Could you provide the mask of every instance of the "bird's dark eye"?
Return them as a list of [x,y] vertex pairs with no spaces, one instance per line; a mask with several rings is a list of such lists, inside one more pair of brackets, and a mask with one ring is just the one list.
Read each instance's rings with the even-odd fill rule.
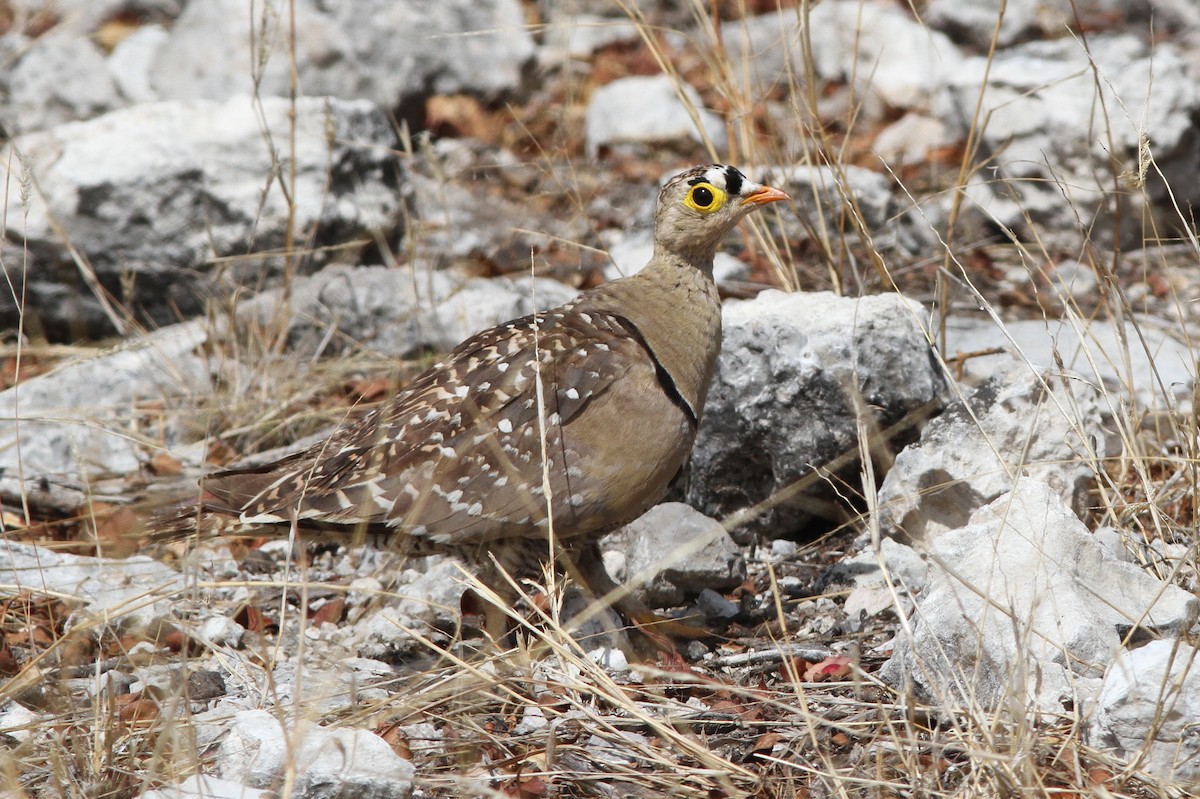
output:
[[723,190],[708,182],[698,182],[692,186],[684,197],[684,204],[690,208],[703,214],[715,213],[724,206],[727,196]]

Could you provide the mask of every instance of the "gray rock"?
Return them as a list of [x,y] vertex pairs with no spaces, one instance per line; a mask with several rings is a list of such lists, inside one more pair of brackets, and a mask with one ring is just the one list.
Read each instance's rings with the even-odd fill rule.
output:
[[226,684],[220,672],[208,669],[202,669],[189,673],[187,677],[185,695],[191,702],[201,702],[216,699],[227,694]]
[[[306,357],[335,354],[363,345],[383,354],[408,357],[427,351],[445,352],[482,329],[568,301],[577,291],[553,280],[526,277],[464,279],[452,273],[410,268],[332,265],[314,275],[295,279],[285,313],[289,349]],[[278,289],[263,293],[240,305],[237,312],[242,324],[271,325],[282,311],[283,293]]]
[[681,503],[669,502],[655,506],[629,525],[605,537],[601,542],[602,550],[619,553],[623,557],[606,559],[606,565],[615,566],[614,580],[634,583],[636,595],[651,605],[675,605],[707,588],[733,588],[745,580],[746,567],[740,550],[720,523]]
[[[94,357],[69,362],[51,372],[21,382],[19,386],[0,392],[0,416],[10,421],[0,421],[0,498],[20,505],[24,495],[34,504],[64,511],[76,510],[86,499],[88,481],[105,475],[122,475],[138,470],[149,457],[179,442],[173,414],[166,411],[158,429],[148,430],[144,439],[130,433],[146,423],[134,412],[138,403],[207,394],[211,390],[208,366],[193,352],[206,338],[203,322],[176,325]],[[163,402],[166,408],[180,403]]]
[[36,595],[45,593],[75,598],[81,603],[83,613],[103,619],[105,623],[123,630],[137,628],[154,623],[156,619],[170,615],[174,599],[185,587],[183,577],[176,571],[148,557],[136,556],[125,559],[113,559],[78,556],[11,541],[0,547],[0,583],[10,590],[24,590]]
[[[589,102],[586,114],[586,146],[589,157],[596,158],[602,148],[624,143],[663,144],[690,140],[702,143],[709,140],[718,152],[725,150],[727,145],[724,124],[718,116],[704,109],[698,93],[686,83],[681,87],[668,75],[621,78],[596,89]],[[686,102],[679,96],[682,90]]]
[[[926,108],[933,92],[957,70],[963,56],[948,37],[923,25],[897,5],[876,0],[828,0],[810,9],[807,21],[811,34],[812,65],[818,79],[854,84],[856,97],[865,94],[895,108]],[[736,76],[748,75],[751,86],[763,90],[788,84],[807,77],[802,42],[802,17],[795,8],[724,24],[722,35]]]
[[161,50],[169,41],[170,33],[162,25],[147,25],[137,29],[119,43],[109,56],[107,65],[122,96],[131,103],[150,102],[158,99],[151,83],[151,72],[153,63]]
[[1056,25],[1059,31],[1065,30],[1074,23],[1074,19],[1061,12],[1071,13],[1069,0],[1062,2],[1062,8],[1054,9],[1054,0],[983,0],[971,3],[960,3],[953,0],[930,0],[922,18],[928,25],[972,46],[986,50],[990,45],[994,35],[997,46],[1003,48],[1024,40],[1040,32],[1049,33],[1048,25]]
[[578,584],[568,583],[564,591],[558,619],[564,630],[577,642],[593,661],[599,663],[604,667],[620,670],[629,668],[627,661],[622,664],[622,648],[629,649],[631,644],[625,629],[628,623],[615,609],[598,601],[598,597],[591,591]]
[[453,628],[458,618],[458,608],[461,597],[467,587],[466,578],[460,564],[452,558],[441,558],[427,572],[400,588],[393,589],[403,597],[396,608],[403,615],[420,619],[432,625]]
[[1075,702],[1074,681],[1101,677],[1133,627],[1142,627],[1152,634],[1173,635],[1192,627],[1200,604],[1195,597],[1109,555],[1050,486],[1023,477],[1014,489],[975,513],[967,526],[939,537],[929,548],[930,581],[918,600],[911,622],[896,635],[893,657],[881,668],[880,677],[942,707],[964,703],[991,709],[1005,702],[1028,703],[1044,712],[1062,712],[1064,702]]
[[[385,701],[390,695],[388,689],[380,686],[395,686],[396,671],[386,663],[374,659],[359,657],[347,657],[338,660],[336,664],[337,675],[341,685],[331,693],[330,699],[338,704],[338,709],[350,708],[360,703],[376,701]],[[326,712],[336,712],[334,709]]]
[[848,582],[852,587],[844,602],[843,609],[847,618],[846,627],[847,631],[857,631],[862,629],[866,620],[888,609],[894,609],[906,616],[912,611],[912,596],[920,592],[926,585],[929,567],[927,561],[913,549],[888,538],[882,538],[878,553],[870,548],[837,564],[831,571],[831,577],[836,580]]
[[241,647],[246,631],[244,627],[226,615],[214,615],[205,620],[199,632],[198,637],[201,642],[212,647],[230,647],[236,649]]
[[1133,553],[1127,548],[1125,536],[1115,528],[1110,526],[1102,526],[1093,531],[1093,536],[1098,543],[1105,548],[1108,553],[1116,559],[1128,562],[1134,562]]
[[937,399],[944,390],[944,382],[921,327],[926,315],[920,304],[892,294],[850,299],[827,293],[793,294],[767,290],[753,300],[725,304],[723,347],[693,453],[687,495],[691,504],[718,519],[772,498],[770,506],[741,517],[747,526],[734,534],[769,530],[774,538],[799,529],[810,519],[806,496],[780,492],[814,469],[844,456],[852,464],[862,433],[858,408],[871,408],[869,424],[885,428]]
[[[445,751],[444,733],[433,724],[428,722],[420,722],[413,724],[403,725],[397,728],[397,732],[404,737],[414,757],[430,757],[442,755]],[[531,712],[541,710],[535,705],[525,705],[524,717],[528,718]]]
[[397,756],[382,738],[365,730],[322,728],[309,721],[295,720],[284,726],[278,718],[263,709],[239,712],[216,754],[217,769],[221,778],[267,790],[278,790],[294,768],[294,782],[289,785],[290,795],[302,799],[334,799],[345,795],[366,799],[406,799],[412,794],[415,769],[411,764]]
[[423,574],[408,569],[403,576],[413,578],[391,588],[388,595],[402,597],[400,601],[364,614],[353,626],[349,645],[354,646],[362,657],[391,663],[424,649],[424,645],[413,636],[411,630],[445,643],[446,637],[439,631],[454,630],[460,619],[461,598],[467,587],[466,578],[459,564],[451,558],[439,558]]
[[169,44],[160,53],[152,72],[154,87],[162,99],[224,99],[257,91],[262,96],[289,96],[290,58],[289,14],[293,14],[296,32],[294,59],[304,94],[366,99],[390,110],[432,94],[472,93],[491,98],[519,87],[523,66],[534,57],[534,44],[517,0],[364,0],[351,4],[301,0],[289,4],[260,3],[256,17],[250,20],[244,0],[209,0],[188,5],[173,27]]
[[921,17],[926,24],[978,49],[987,50],[995,34],[998,47],[1004,48],[1031,38],[1052,38],[1063,35],[1066,30],[1095,26],[1101,29],[1125,28],[1133,31],[1144,26],[1134,23],[1153,21],[1153,27],[1145,26],[1147,34],[1152,30],[1159,35],[1168,30],[1193,29],[1200,23],[1200,8],[1187,0],[1084,0],[1080,3],[1068,0],[987,0],[965,3],[953,0],[930,0]]
[[541,309],[545,309],[564,303],[576,295],[577,291],[553,280],[534,278],[474,278],[461,285],[433,308],[423,327],[428,346],[438,351],[447,351],[465,339],[483,329]]
[[1200,725],[1200,649],[1178,640],[1164,639],[1151,642],[1137,649],[1122,651],[1109,668],[1094,707],[1090,709],[1086,737],[1088,745],[1108,752],[1125,761],[1136,761],[1139,768],[1184,791],[1200,790],[1200,738],[1195,734]]
[[[734,78],[759,95],[766,95],[789,86],[792,81],[808,77],[802,46],[802,18],[797,9],[787,9],[782,11],[755,16],[748,16],[722,24],[721,36]],[[813,37],[813,45],[817,44],[817,37]]]
[[1088,308],[1095,303],[1098,297],[1102,296],[1100,292],[1100,282],[1095,270],[1074,260],[1064,260],[1057,263],[1049,276],[1054,285],[1054,289],[1058,297],[1070,302],[1081,308]]
[[[215,289],[218,279],[257,284],[282,268],[282,259],[246,255],[284,247],[290,216],[295,246],[342,243],[398,229],[401,217],[396,168],[389,150],[396,140],[386,116],[370,103],[308,98],[297,101],[295,151],[288,150],[289,117],[294,108],[284,99],[265,98],[259,107],[247,97],[220,104],[206,101],[144,104],[18,139],[0,155],[0,178],[12,182],[9,215],[5,258],[11,264],[25,264],[23,247],[28,247],[28,267],[24,272],[27,316],[38,318],[45,329],[59,336],[121,324],[118,313],[108,309],[80,273],[93,272],[99,285],[135,313],[163,324],[200,307],[199,293]],[[294,160],[297,181],[285,194],[273,177],[280,160]],[[0,325],[15,325],[17,309],[0,295]],[[21,206],[15,187],[31,181],[37,185],[27,205]],[[317,254],[305,259],[305,266],[321,262]],[[86,260],[85,268],[76,267],[76,254]],[[272,144],[264,139],[264,128],[273,134]],[[3,173],[11,158],[13,174]],[[239,256],[221,264],[216,259]]]
[[627,17],[613,18],[584,13],[571,13],[553,5],[548,10],[551,18],[545,29],[545,45],[539,50],[539,61],[544,65],[552,65],[565,62],[569,59],[589,58],[598,50],[611,44],[636,41],[639,36],[637,26]]
[[[0,37],[0,128],[10,136],[45,130],[66,122],[82,120],[137,102],[157,99],[149,89],[149,60],[167,33],[160,23],[168,23],[180,12],[180,0],[54,0],[8,4],[13,29]],[[107,57],[98,44],[100,25],[120,15],[148,23],[126,35]],[[53,19],[51,29],[32,37],[19,32]]]
[[857,83],[859,91],[877,94],[888,106],[902,108],[926,108],[932,93],[959,69],[963,56],[949,38],[913,19],[907,10],[893,4],[876,0],[836,0],[815,6],[810,14],[809,23],[813,31],[821,33],[812,37],[814,69],[822,79]]
[[740,612],[739,605],[727,599],[723,596],[710,588],[705,588],[697,596],[695,605],[702,617],[710,623],[727,623],[733,620]]
[[7,96],[0,106],[0,126],[11,136],[42,130],[64,123],[92,117],[125,105],[107,65],[105,55],[87,35],[54,30],[48,34],[28,42],[28,48],[0,81],[0,88],[7,89]]
[[[538,213],[533,206],[507,200],[503,188],[516,185],[529,192],[538,192],[536,178],[521,180],[518,176],[528,167],[503,150],[481,154],[462,140],[439,139],[428,158],[407,174],[415,215],[404,244],[412,260],[436,269],[462,267],[475,272],[488,267],[501,274],[528,274],[538,254],[546,248],[553,237],[577,241],[585,240],[592,234],[588,222],[581,214]],[[436,178],[424,175],[423,171],[437,172]]]
[[[388,693],[377,686],[381,680],[375,667],[362,668],[364,664],[377,662],[356,656],[341,646],[343,636],[331,628],[320,633],[310,627],[302,633],[308,641],[304,646],[303,656],[297,651],[287,660],[277,659],[270,677],[272,699],[276,708],[301,708],[305,718],[316,719],[342,716],[359,702],[368,703],[380,702]],[[231,697],[244,696],[247,688],[253,696],[261,689],[249,685],[244,675],[234,673],[233,678],[239,681],[238,691],[230,691]],[[297,646],[294,629],[285,632],[284,647],[294,650]],[[246,707],[244,703],[235,706]]]
[[875,139],[872,146],[874,152],[882,162],[891,168],[902,165],[918,164],[928,160],[931,151],[954,144],[945,123],[941,120],[918,112],[910,112],[883,129]]
[[134,677],[125,672],[114,669],[102,673],[93,678],[89,678],[87,690],[90,695],[97,697],[105,703],[116,702],[117,697],[130,693],[134,682]]
[[[1168,43],[1156,45],[1152,55],[1145,44],[1130,35],[1090,36],[1086,51],[1075,37],[1039,41],[997,52],[994,58],[981,56],[966,59],[947,77],[934,102],[935,113],[964,138],[972,127],[990,158],[987,179],[971,181],[964,192],[989,220],[1020,231],[1029,223],[1050,234],[1077,230],[1081,219],[1087,221],[1089,234],[1112,236],[1116,212],[1119,208],[1125,227],[1115,232],[1124,240],[1141,244],[1146,223],[1141,206],[1147,197],[1152,207],[1161,206],[1164,226],[1178,223],[1175,207],[1200,200],[1200,158],[1197,147],[1198,134],[1191,120],[1200,106],[1200,96],[1177,51]],[[1113,168],[1137,175],[1143,133],[1153,144],[1154,166],[1165,177],[1165,183],[1150,169],[1145,189],[1113,194]]]
[[796,555],[799,549],[797,542],[786,539],[775,539],[770,542],[769,549],[770,559],[774,561],[783,561]]
[[1059,363],[1109,392],[1133,399],[1143,408],[1189,411],[1196,370],[1194,356],[1188,343],[1178,337],[1178,327],[1150,317],[1140,317],[1119,327],[1108,321],[1094,320],[1083,324],[1067,319],[1056,321],[1023,320],[1006,323],[1001,328],[992,320],[956,314],[946,320],[946,351],[949,357],[962,353],[977,353],[999,348],[1004,352],[964,360],[965,374],[973,380],[983,380],[1000,369],[1015,355],[1042,369],[1056,368]]
[[919,441],[899,452],[879,491],[880,522],[886,533],[924,541],[963,526],[974,511],[1012,489],[1020,476],[1031,477],[1050,485],[1070,508],[1082,513],[1099,467],[1099,459],[1120,451],[1114,436],[1111,445],[1103,427],[1104,411],[1100,394],[1078,375],[1033,370],[1013,360],[999,369],[963,401],[957,401],[925,426]]
[[378,601],[385,591],[383,583],[380,579],[374,576],[366,576],[352,579],[348,586],[349,590],[346,596],[347,605],[353,609],[370,606]]
[[23,743],[38,734],[53,717],[48,714],[37,714],[17,701],[7,701],[0,709],[0,735]]
[[[523,737],[533,734],[546,728],[549,723],[542,708],[535,704],[526,704],[523,709],[521,719],[511,731],[511,735]],[[409,741],[411,747],[411,737]]]
[[256,789],[242,783],[199,774],[195,774],[176,785],[162,787],[146,791],[139,795],[139,799],[271,799],[277,795],[270,791]]
[[[791,195],[799,216],[822,242],[847,237],[852,239],[865,234],[865,242],[880,250],[900,250],[904,252],[925,252],[934,244],[929,224],[916,214],[902,214],[892,194],[889,180],[881,174],[860,167],[850,166],[828,167],[798,164],[790,166],[765,169],[764,181],[787,191]],[[788,234],[795,235],[797,231],[789,230]]]

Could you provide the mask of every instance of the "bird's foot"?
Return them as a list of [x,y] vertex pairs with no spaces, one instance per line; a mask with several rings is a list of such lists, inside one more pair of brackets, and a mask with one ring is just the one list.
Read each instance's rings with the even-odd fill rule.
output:
[[688,641],[697,640],[710,640],[721,637],[708,629],[666,617],[653,611],[647,610],[643,612],[630,612],[625,614],[628,618],[639,630],[648,635],[659,636],[674,640]]
[[623,616],[628,619],[639,634],[655,651],[668,654],[677,652],[676,642],[698,641],[711,640],[719,637],[708,629],[664,616],[650,609],[637,599],[627,603],[623,598],[614,605]]
[[[630,632],[636,631],[639,635],[631,636],[643,640],[633,642],[638,655],[650,655],[652,651],[670,653],[677,651],[673,641],[709,640],[721,637],[704,628],[666,617],[650,609],[648,605],[629,591],[627,587],[617,585],[606,571],[598,549],[594,544],[576,553],[576,557],[566,560],[566,567],[579,585],[603,602],[608,602],[615,611],[632,625]],[[649,647],[638,645],[648,643]]]

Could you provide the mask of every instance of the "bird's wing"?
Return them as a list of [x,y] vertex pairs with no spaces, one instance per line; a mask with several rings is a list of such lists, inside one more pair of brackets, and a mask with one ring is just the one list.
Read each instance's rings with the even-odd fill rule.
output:
[[[420,376],[388,405],[312,448],[268,467],[216,475],[204,484],[210,494],[239,510],[246,522],[286,522],[293,518],[326,524],[386,524],[445,543],[491,539],[531,533],[546,517],[543,483],[543,447],[540,429],[544,429],[547,472],[563,483],[573,454],[564,449],[564,433],[589,403],[638,369],[655,379],[656,365],[636,330],[624,318],[605,312],[585,312],[567,307],[522,318],[474,336]],[[538,398],[539,372],[544,406],[539,427]],[[553,490],[566,493],[569,507],[569,483]]]

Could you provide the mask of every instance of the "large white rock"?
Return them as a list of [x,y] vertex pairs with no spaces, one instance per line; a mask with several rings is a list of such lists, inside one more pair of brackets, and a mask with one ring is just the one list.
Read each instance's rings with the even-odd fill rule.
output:
[[626,16],[606,17],[580,12],[575,8],[552,5],[547,5],[546,10],[548,18],[544,34],[545,43],[539,53],[539,61],[544,65],[557,66],[575,59],[588,59],[598,50],[614,43],[635,42],[639,39],[638,25]]
[[[0,153],[0,179],[10,184],[5,268],[25,270],[25,313],[38,316],[45,327],[76,334],[112,323],[87,275],[121,304],[164,324],[199,306],[198,289],[213,287],[213,274],[259,285],[282,260],[247,255],[283,247],[290,230],[294,245],[343,242],[402,227],[392,126],[385,114],[369,102],[318,98],[253,100],[247,96],[221,103],[207,101],[148,103],[18,138]],[[9,291],[0,292],[0,325],[15,324],[16,308]],[[275,176],[281,164],[295,168],[295,182],[284,192]],[[34,185],[27,204],[22,204],[18,185]],[[320,263],[321,253],[309,254],[304,264]],[[295,114],[294,148],[288,137]],[[218,269],[216,259],[233,258]]]
[[930,576],[910,621],[896,636],[893,657],[881,668],[880,677],[946,709],[965,704],[988,710],[1009,702],[1054,714],[1079,701],[1078,687],[1101,677],[1133,627],[1144,627],[1153,634],[1177,634],[1190,628],[1197,616],[1198,600],[1189,593],[1158,580],[1135,565],[1117,559],[1095,540],[1052,488],[1026,477],[1013,490],[976,512],[966,526],[941,536],[929,547]]
[[813,48],[814,67],[821,78],[854,82],[862,89],[876,94],[889,106],[904,108],[922,108],[927,106],[932,92],[959,69],[963,57],[958,48],[947,37],[915,20],[906,9],[892,3],[867,0],[836,0],[815,6],[809,18]]
[[[957,136],[974,135],[992,156],[986,180],[974,180],[965,187],[966,195],[986,216],[1003,225],[1021,230],[1029,221],[1048,232],[1075,231],[1084,224],[1089,234],[1106,235],[1113,233],[1113,210],[1122,208],[1124,228],[1116,232],[1141,245],[1145,220],[1139,212],[1144,199],[1160,204],[1176,223],[1172,202],[1182,206],[1198,198],[1193,117],[1200,104],[1200,95],[1178,52],[1168,43],[1156,44],[1152,53],[1136,35],[1089,36],[1086,47],[1073,36],[1035,42],[999,51],[992,57],[978,56],[964,59],[957,70],[946,75],[933,104],[936,115],[956,128]],[[1137,175],[1143,135],[1154,156],[1154,168],[1148,171],[1145,191],[1114,192],[1114,169]],[[1175,193],[1172,201],[1156,172],[1160,170]]]
[[1105,411],[1099,392],[1076,374],[1033,369],[1012,359],[999,365],[987,380],[962,400],[956,401],[923,428],[920,440],[899,452],[880,489],[878,502],[883,530],[915,540],[929,539],[964,525],[974,511],[1012,489],[1022,475],[1047,483],[1072,509],[1083,511],[1101,460],[1119,447],[1106,448]]
[[[255,4],[253,16],[244,0],[208,0],[188,4],[172,28],[171,41],[161,50],[151,74],[154,87],[162,99],[225,99],[257,90],[261,96],[288,96],[293,55],[300,92],[309,96],[325,95],[366,99],[388,109],[428,94],[472,93],[492,96],[518,88],[524,64],[532,59],[536,48],[517,0],[359,0],[353,3],[330,3],[317,0],[269,0]],[[295,52],[289,28],[295,24]]]
[[795,8],[727,23],[721,30],[735,77],[748,77],[751,85],[761,92],[813,77],[821,80],[854,83],[857,93],[868,93],[894,108],[928,108],[933,92],[958,69],[963,57],[958,48],[942,33],[928,29],[898,5],[878,0],[829,0],[811,6],[807,18],[814,76],[807,75],[803,44],[805,17]]
[[220,779],[199,774],[194,774],[177,785],[165,786],[147,791],[140,795],[138,799],[270,799],[277,794],[249,787],[243,783]]
[[1190,405],[1196,370],[1195,357],[1189,344],[1180,338],[1180,327],[1149,317],[1140,317],[1121,326],[1105,320],[1017,320],[998,325],[993,319],[972,317],[956,314],[946,319],[946,352],[948,358],[963,353],[987,353],[963,360],[965,374],[975,380],[985,380],[1015,356],[1037,368],[1052,369],[1061,364],[1095,385],[1102,386],[1111,396],[1135,399],[1141,408],[1162,410],[1176,408],[1186,412]]
[[616,565],[614,580],[633,582],[635,593],[652,605],[675,605],[705,589],[724,589],[734,587],[746,579],[746,565],[741,551],[720,523],[683,503],[667,502],[655,506],[634,521],[603,539],[601,546],[605,553],[605,566]]
[[[176,444],[176,414],[171,411],[173,397],[205,395],[211,390],[209,368],[194,350],[208,338],[203,321],[172,326],[98,355],[66,363],[51,372],[24,381],[0,394],[0,496],[19,504],[23,495],[31,495],[35,504],[72,512],[86,499],[86,483],[95,477],[132,473],[164,446]],[[157,428],[145,427],[147,419],[137,413],[137,405],[148,401],[166,408],[156,415]]]
[[697,92],[686,84],[680,85],[668,75],[620,78],[595,90],[589,102],[586,114],[586,147],[590,157],[596,157],[602,147],[629,142],[654,144],[669,143],[690,140],[701,142],[708,138],[718,152],[724,151],[727,143],[724,125],[719,117],[704,108]]
[[142,556],[114,559],[79,556],[15,542],[5,542],[0,548],[0,583],[8,591],[26,591],[36,596],[46,593],[73,597],[80,601],[85,612],[118,629],[142,626],[159,617],[170,616],[174,602],[185,587],[182,575],[158,561]]
[[1054,38],[1062,35],[1064,31],[1095,28],[1103,30],[1121,29],[1154,31],[1157,36],[1170,36],[1170,30],[1195,30],[1200,23],[1200,7],[1189,0],[1143,0],[1139,3],[1123,0],[974,0],[968,3],[957,0],[929,0],[922,16],[923,22],[981,50],[987,50],[994,35],[1001,49],[1030,38]]
[[1200,737],[1195,733],[1200,727],[1200,649],[1178,640],[1162,639],[1120,654],[1110,667],[1093,707],[1088,708],[1090,718],[1086,731],[1088,745],[1109,751],[1128,762],[1136,758],[1142,769],[1185,790],[1200,790]]
[[5,70],[0,79],[0,87],[5,95],[0,105],[0,124],[11,135],[21,134],[104,113],[125,104],[100,48],[86,35],[67,30],[53,30],[45,36],[23,42],[24,48],[5,59]]
[[215,755],[220,777],[261,789],[279,790],[290,772],[294,773],[294,781],[290,786],[290,795],[299,799],[323,799],[341,796],[353,796],[365,799],[407,799],[412,792],[415,769],[409,762],[400,758],[381,737],[363,729],[326,729],[307,721],[291,721],[285,727],[277,717],[264,710],[246,710],[238,713]]
[[994,35],[999,48],[1007,47],[1035,33],[1047,22],[1056,23],[1058,33],[1073,25],[1074,19],[1068,16],[1071,10],[1070,0],[1062,0],[1061,8],[1052,10],[1055,0],[975,0],[969,4],[951,0],[930,0],[923,16],[924,21],[932,27],[985,50],[989,47]]

